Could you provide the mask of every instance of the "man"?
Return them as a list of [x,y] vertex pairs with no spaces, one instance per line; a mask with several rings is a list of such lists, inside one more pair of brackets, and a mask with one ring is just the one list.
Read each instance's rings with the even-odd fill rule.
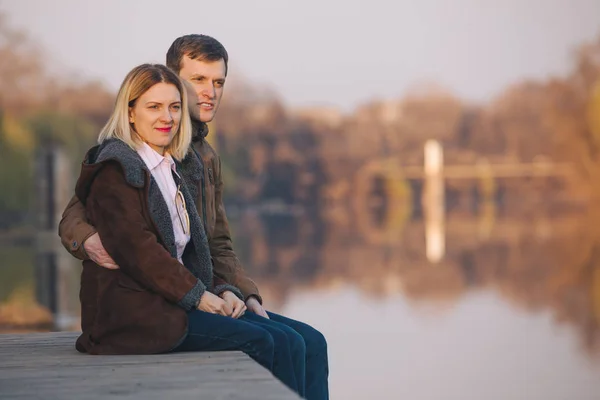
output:
[[[302,336],[306,344],[306,375],[298,379],[306,382],[298,382],[298,392],[310,399],[328,399],[327,378],[328,374],[327,347],[324,336],[310,326],[264,310],[257,286],[246,274],[233,250],[229,227],[222,199],[223,187],[220,158],[205,139],[208,132],[206,124],[214,119],[222,97],[228,70],[228,55],[222,44],[212,37],[194,34],[183,36],[175,40],[167,52],[166,64],[183,79],[195,103],[190,112],[194,125],[193,151],[188,156],[198,157],[204,166],[204,172],[198,192],[197,207],[207,235],[215,274],[241,290],[248,311],[265,318],[256,322],[272,329],[290,328]],[[119,268],[103,247],[101,239],[93,226],[87,223],[84,206],[74,196],[64,211],[59,227],[59,233],[63,246],[73,255],[81,260],[90,259],[101,266],[110,269]],[[240,315],[238,310],[231,309],[232,315]]]

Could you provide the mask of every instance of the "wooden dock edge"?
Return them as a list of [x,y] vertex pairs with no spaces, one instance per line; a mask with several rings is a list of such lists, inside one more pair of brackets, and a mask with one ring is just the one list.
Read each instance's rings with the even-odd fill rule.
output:
[[299,399],[299,397],[286,387],[269,372],[242,352],[215,352],[177,353],[161,355],[127,356],[92,356],[78,353],[73,346],[79,332],[0,334],[0,399],[169,399],[271,399],[276,400]]

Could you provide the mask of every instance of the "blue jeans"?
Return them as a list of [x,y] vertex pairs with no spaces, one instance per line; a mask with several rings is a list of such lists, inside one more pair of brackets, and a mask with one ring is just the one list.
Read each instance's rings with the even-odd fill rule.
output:
[[189,313],[188,335],[174,351],[211,351],[240,350],[273,373],[275,377],[301,396],[309,400],[324,400],[329,398],[328,389],[328,369],[327,344],[324,337],[319,331],[304,323],[290,319],[274,313],[268,313],[270,320],[249,312],[237,319],[195,310]]

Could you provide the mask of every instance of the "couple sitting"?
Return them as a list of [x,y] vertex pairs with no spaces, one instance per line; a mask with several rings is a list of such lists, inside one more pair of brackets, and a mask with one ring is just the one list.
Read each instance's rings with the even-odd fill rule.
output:
[[74,255],[83,260],[80,297],[82,333],[76,344],[78,351],[93,354],[145,354],[184,351],[240,350],[247,354],[302,397],[316,399],[328,399],[328,373],[327,344],[322,334],[307,324],[265,311],[256,285],[246,275],[232,249],[228,224],[222,202],[222,184],[219,158],[206,141],[206,123],[213,119],[219,105],[227,73],[228,54],[218,41],[206,35],[188,35],[177,39],[167,53],[167,65],[145,64],[134,68],[125,78],[119,90],[113,113],[99,135],[98,144],[87,153],[76,186],[76,195],[65,209],[59,232],[64,245]]

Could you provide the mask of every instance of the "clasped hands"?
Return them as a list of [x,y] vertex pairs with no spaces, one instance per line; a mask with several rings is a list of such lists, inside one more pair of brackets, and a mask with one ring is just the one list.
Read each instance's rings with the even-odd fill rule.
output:
[[[241,300],[231,291],[225,291],[218,296],[206,291],[202,296],[198,308],[199,310],[216,314],[238,318],[242,316],[247,310],[265,318],[269,318],[267,313],[256,297],[250,296],[245,303]],[[84,249],[92,261],[99,265],[108,269],[119,269],[119,267],[106,251],[97,232],[84,242]]]
[[241,300],[231,291],[225,291],[219,296],[209,292],[205,291],[201,298],[197,309],[202,311],[225,316],[229,316],[236,319],[242,316],[248,310],[266,318],[269,318],[265,310],[260,303],[255,297],[250,297],[245,303]]
[[219,296],[207,291],[205,291],[201,297],[198,306],[198,310],[210,313],[237,318],[241,317],[247,309],[246,304],[241,300],[231,291],[225,291]]

